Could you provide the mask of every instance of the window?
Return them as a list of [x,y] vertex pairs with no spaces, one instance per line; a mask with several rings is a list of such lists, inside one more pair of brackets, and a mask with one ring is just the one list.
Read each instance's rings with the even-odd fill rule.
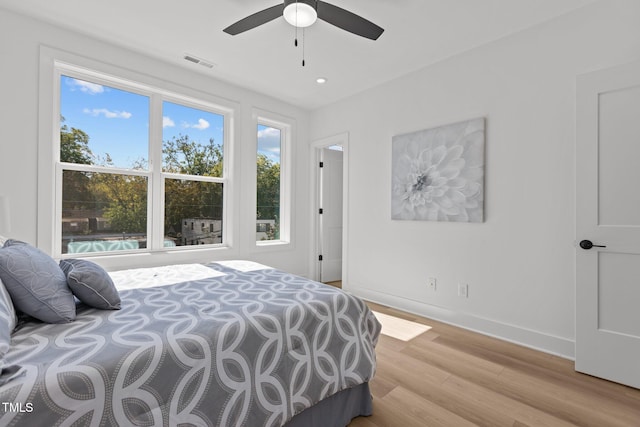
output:
[[[222,237],[224,174],[223,160],[224,116],[196,108],[165,101],[163,105],[163,170],[165,189],[165,235],[175,240],[178,245],[188,240],[192,244],[220,244],[224,242]],[[203,220],[218,223],[217,232],[211,232],[206,229]],[[192,218],[190,228],[179,227],[184,218]],[[194,222],[200,222],[200,228],[194,227]]]
[[147,96],[61,74],[60,84],[60,170],[62,177],[61,230],[61,253],[98,252],[106,250],[105,242],[110,242],[109,248],[125,249],[146,247],[148,223],[147,210],[149,175],[148,167],[149,139],[149,118],[150,100]]
[[[258,124],[257,143],[257,218],[258,230],[255,238],[259,241],[280,239],[279,224],[281,215],[280,208],[280,201],[281,174],[280,170],[281,160],[281,130],[274,127]],[[266,226],[263,232],[261,226],[266,224],[271,225],[267,230]]]
[[272,242],[289,243],[289,204],[288,197],[289,193],[286,169],[288,165],[285,158],[290,131],[290,125],[265,119],[258,119],[257,130],[256,175],[256,240],[258,244]]
[[[60,147],[56,170],[60,199],[57,203],[56,252],[60,254],[141,250],[158,250],[188,245],[223,245],[225,240],[223,227],[226,174],[224,164],[224,131],[230,112],[214,105],[137,84],[110,78],[58,63],[57,68],[59,88]],[[194,222],[203,225],[194,231]],[[153,212],[156,206],[161,208],[161,212]]]

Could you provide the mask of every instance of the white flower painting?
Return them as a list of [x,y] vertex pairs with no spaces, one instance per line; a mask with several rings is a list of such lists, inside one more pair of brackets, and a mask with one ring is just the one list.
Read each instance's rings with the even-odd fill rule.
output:
[[454,221],[461,222],[483,222],[484,174],[484,156],[485,122],[484,118],[475,119],[393,137],[392,142],[392,219],[405,220]]

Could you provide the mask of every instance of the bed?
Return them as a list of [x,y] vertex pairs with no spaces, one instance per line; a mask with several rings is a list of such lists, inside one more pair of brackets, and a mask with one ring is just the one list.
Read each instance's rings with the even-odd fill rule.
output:
[[205,264],[190,264],[128,270],[110,273],[121,300],[120,310],[100,310],[78,302],[75,321],[69,323],[49,324],[31,320],[20,325],[12,335],[11,346],[4,358],[4,366],[17,369],[12,378],[0,386],[0,425],[23,426],[230,426],[345,426],[353,417],[372,414],[372,403],[368,384],[375,372],[375,346],[381,326],[362,300],[338,289],[249,261],[227,261]]

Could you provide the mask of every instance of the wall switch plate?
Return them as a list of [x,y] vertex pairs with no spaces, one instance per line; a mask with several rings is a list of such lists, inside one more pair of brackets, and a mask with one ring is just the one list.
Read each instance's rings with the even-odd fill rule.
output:
[[428,288],[433,291],[437,290],[436,289],[436,278],[432,277],[429,277],[428,280]]
[[460,283],[458,285],[458,296],[468,298],[468,284]]

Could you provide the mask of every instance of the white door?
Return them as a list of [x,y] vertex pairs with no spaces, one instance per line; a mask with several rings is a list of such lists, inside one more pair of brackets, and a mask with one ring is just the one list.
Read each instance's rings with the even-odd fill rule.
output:
[[342,260],[343,208],[343,152],[333,148],[321,148],[321,159],[323,166],[320,173],[321,177],[320,206],[322,213],[320,217],[320,244],[322,259],[320,263],[320,277],[323,282],[342,280]]
[[[581,76],[577,79],[576,174],[576,269],[576,370],[585,373],[640,388],[640,63],[635,63]],[[605,247],[590,247],[589,243]]]

